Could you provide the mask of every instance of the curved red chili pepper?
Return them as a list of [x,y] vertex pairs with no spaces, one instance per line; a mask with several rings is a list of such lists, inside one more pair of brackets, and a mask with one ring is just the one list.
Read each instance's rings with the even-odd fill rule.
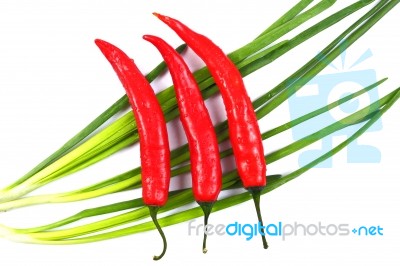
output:
[[197,84],[191,72],[181,56],[168,44],[160,38],[155,36],[146,35],[142,37],[151,43],[159,50],[169,69],[173,80],[175,90],[180,114],[180,118],[188,140],[190,154],[191,170],[193,181],[193,192],[196,201],[203,202],[212,202],[216,201],[221,189],[221,182],[222,175],[217,137],[214,130],[213,125]]
[[[222,182],[222,172],[220,162],[218,143],[211,119],[208,112],[195,79],[182,57],[168,44],[160,38],[155,36],[146,35],[142,37],[151,43],[159,50],[165,61],[170,71],[173,81],[177,99],[181,122],[188,140],[190,155],[192,179],[192,186],[195,200],[197,201],[204,211],[204,225],[207,225],[209,215],[212,209],[212,205],[216,200],[221,190]],[[206,244],[206,234],[204,234],[203,248],[203,252],[207,253]]]
[[165,254],[166,248],[166,242],[165,237],[157,221],[156,216],[159,207],[163,206],[167,202],[170,179],[170,152],[166,124],[162,110],[153,90],[148,82],[132,60],[121,50],[115,46],[98,38],[95,42],[112,66],[123,85],[127,94],[136,120],[140,142],[140,150],[142,173],[142,193],[144,203],[149,206],[150,213],[155,224],[163,239],[164,245],[163,251],[160,256],[155,256],[154,259],[159,259]]
[[[229,132],[231,143],[234,154],[238,172],[244,186],[253,196],[259,220],[262,224],[261,214],[259,210],[259,203],[260,191],[266,186],[266,167],[261,135],[256,116],[250,99],[245,88],[240,72],[233,63],[218,46],[205,36],[195,32],[179,21],[175,19],[155,13],[153,14],[175,31],[180,37],[206,64],[216,83],[220,90],[227,113]],[[264,248],[268,247],[264,235],[263,240]]]

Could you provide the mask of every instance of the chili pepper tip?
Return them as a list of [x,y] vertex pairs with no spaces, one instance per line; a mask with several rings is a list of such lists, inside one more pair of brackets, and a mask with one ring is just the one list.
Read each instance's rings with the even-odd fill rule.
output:
[[109,48],[113,46],[109,43],[103,40],[99,39],[95,39],[95,43],[99,48],[102,52],[111,49]]
[[96,45],[101,45],[105,43],[106,42],[100,39],[95,39],[95,41],[94,41]]
[[165,22],[170,21],[171,19],[170,17],[160,14],[156,12],[153,12],[152,14],[162,21]]
[[94,42],[96,45],[97,46],[99,47],[99,43],[102,41],[98,39],[95,39]]
[[153,36],[151,35],[143,35],[143,37],[141,37],[145,40],[149,40],[152,39]]

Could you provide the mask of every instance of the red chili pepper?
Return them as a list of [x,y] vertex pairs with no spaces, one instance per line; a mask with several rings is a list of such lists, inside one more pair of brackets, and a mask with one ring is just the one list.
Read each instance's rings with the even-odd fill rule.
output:
[[[236,162],[239,175],[245,188],[252,194],[255,203],[259,221],[262,226],[262,219],[259,207],[259,203],[261,191],[266,185],[266,167],[261,135],[256,116],[251,102],[246,90],[240,73],[234,64],[225,54],[222,50],[209,39],[203,35],[197,33],[179,21],[175,19],[155,13],[152,13],[176,32],[180,37],[205,63],[208,67],[216,83],[220,90],[227,113],[230,139]],[[264,234],[262,233],[264,248],[268,247]]]
[[140,150],[142,173],[142,192],[144,204],[148,205],[150,214],[163,240],[163,252],[158,256],[154,256],[155,261],[159,259],[166,253],[167,244],[165,236],[160,227],[156,217],[158,209],[166,203],[168,196],[171,169],[170,164],[170,152],[166,124],[161,107],[149,83],[134,63],[123,51],[111,44],[101,40],[96,40],[95,42],[112,66],[123,85],[125,89],[129,99],[137,125],[140,142]]
[[[153,44],[160,52],[170,70],[174,85],[180,114],[180,119],[183,125],[184,130],[188,140],[190,155],[193,193],[195,199],[202,208],[204,213],[204,226],[207,225],[212,206],[217,199],[221,189],[222,184],[222,172],[220,162],[218,143],[211,119],[208,112],[195,79],[182,57],[168,44],[160,38],[155,36],[146,35],[142,37]],[[203,252],[207,253],[206,244],[206,234],[204,234],[203,245]]]

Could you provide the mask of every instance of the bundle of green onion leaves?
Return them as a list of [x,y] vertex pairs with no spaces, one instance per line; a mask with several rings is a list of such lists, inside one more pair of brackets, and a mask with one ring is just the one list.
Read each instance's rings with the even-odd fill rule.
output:
[[[321,20],[293,37],[284,39],[286,35],[334,5],[335,0],[322,0],[311,6],[312,0],[300,0],[297,4],[247,44],[228,54],[244,77],[262,68],[316,35],[355,13],[361,13],[360,18],[332,40],[326,47],[321,47],[321,51],[279,84],[252,102],[259,120],[264,118],[310,81],[345,50],[353,44],[399,3],[399,0],[360,0]],[[30,193],[52,182],[75,173],[90,166],[138,142],[137,127],[132,114],[127,108],[129,104],[126,96],[124,95],[60,148],[19,179],[0,190],[0,212],[38,204],[57,203],[66,204],[129,190],[140,189],[141,183],[140,166],[131,170],[94,184],[81,188],[78,183],[75,190],[61,193],[30,195]],[[155,229],[153,223],[148,221],[149,213],[141,198],[86,209],[58,221],[50,220],[48,224],[29,228],[14,228],[9,225],[0,225],[0,236],[13,241],[42,244],[77,244],[105,240]],[[379,119],[400,97],[400,88],[394,88],[391,92],[366,107],[303,138],[292,142],[277,150],[264,154],[269,165],[316,142],[333,133],[349,126],[359,125],[358,131],[326,153],[294,171],[283,175],[268,175],[268,184],[262,193],[267,193],[298,177],[313,167],[336,154],[361,135]],[[168,203],[159,212],[168,212],[166,216],[161,214],[159,221],[161,226],[168,226],[180,223],[202,216],[202,210],[192,204],[193,198],[191,189],[183,189],[170,192]],[[301,124],[368,92],[384,82],[385,78],[352,94],[290,121],[277,125],[272,129],[262,133],[263,141]],[[178,176],[190,172],[188,145],[183,145],[171,151],[172,176]],[[173,88],[169,87],[156,94],[168,122],[178,118],[178,110]],[[193,72],[205,99],[217,94],[218,90],[206,67]],[[246,191],[235,190],[236,192],[216,202],[213,211],[217,212],[252,199]],[[235,170],[223,174],[223,190],[229,190],[240,187],[240,180]],[[229,138],[226,121],[214,126],[220,143]],[[165,63],[161,63],[145,76],[150,81],[155,80],[166,68]],[[221,152],[221,159],[233,155],[229,148]],[[115,119],[116,114],[123,110],[127,111],[125,115]],[[181,53],[185,48],[185,44],[176,48]],[[85,223],[84,219],[89,217],[97,219]],[[108,218],[103,218],[102,214],[109,214]],[[115,228],[123,224],[124,228]],[[80,225],[73,224],[79,221]]]

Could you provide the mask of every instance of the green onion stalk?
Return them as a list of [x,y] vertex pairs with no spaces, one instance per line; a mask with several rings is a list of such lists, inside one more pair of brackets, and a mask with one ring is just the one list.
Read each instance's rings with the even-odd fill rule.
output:
[[[103,240],[150,230],[155,228],[152,223],[147,222],[109,232],[83,237],[82,236],[121,225],[141,220],[149,216],[149,210],[140,202],[141,198],[131,201],[105,206],[83,211],[73,216],[58,222],[36,228],[18,229],[2,226],[0,230],[0,234],[4,237],[14,241],[42,244],[77,244]],[[306,146],[348,126],[364,123],[361,128],[348,139],[320,157],[286,176],[272,175],[266,188],[261,192],[264,194],[290,181],[304,173],[312,167],[334,155],[363,133],[395,103],[400,96],[400,87],[388,95],[366,107],[308,136],[264,157],[268,159],[269,164],[281,159]],[[195,207],[163,217],[159,221],[162,226],[170,225],[196,218],[202,215],[200,207]],[[178,208],[194,201],[190,189],[185,189],[181,191],[171,192],[172,196],[165,207],[159,211],[164,212]],[[134,208],[131,211],[98,221],[66,229],[47,231],[62,226],[84,218]],[[248,193],[241,193],[218,201],[216,211],[239,204],[252,198]],[[240,183],[237,171],[231,171],[223,176],[223,188],[227,189],[230,187],[235,188],[235,184]]]
[[[114,177],[110,179],[116,181],[114,184],[106,183],[102,182],[76,190],[68,192],[26,197],[12,201],[0,203],[0,211],[6,211],[17,208],[39,204],[50,203],[59,203],[83,200],[108,194],[117,192],[131,187],[140,186],[141,182],[140,167]],[[262,139],[265,140],[296,126],[328,111],[365,93],[375,88],[388,79],[385,78],[369,86],[336,101],[326,106],[320,108],[293,120],[278,126],[266,132],[262,133]],[[172,169],[172,176],[176,176],[190,171],[190,165],[185,166]],[[172,161],[172,166],[176,166],[184,162],[188,162],[189,156],[187,151],[184,156],[179,157]],[[228,149],[221,152],[219,157],[224,158],[233,154],[231,149]]]

